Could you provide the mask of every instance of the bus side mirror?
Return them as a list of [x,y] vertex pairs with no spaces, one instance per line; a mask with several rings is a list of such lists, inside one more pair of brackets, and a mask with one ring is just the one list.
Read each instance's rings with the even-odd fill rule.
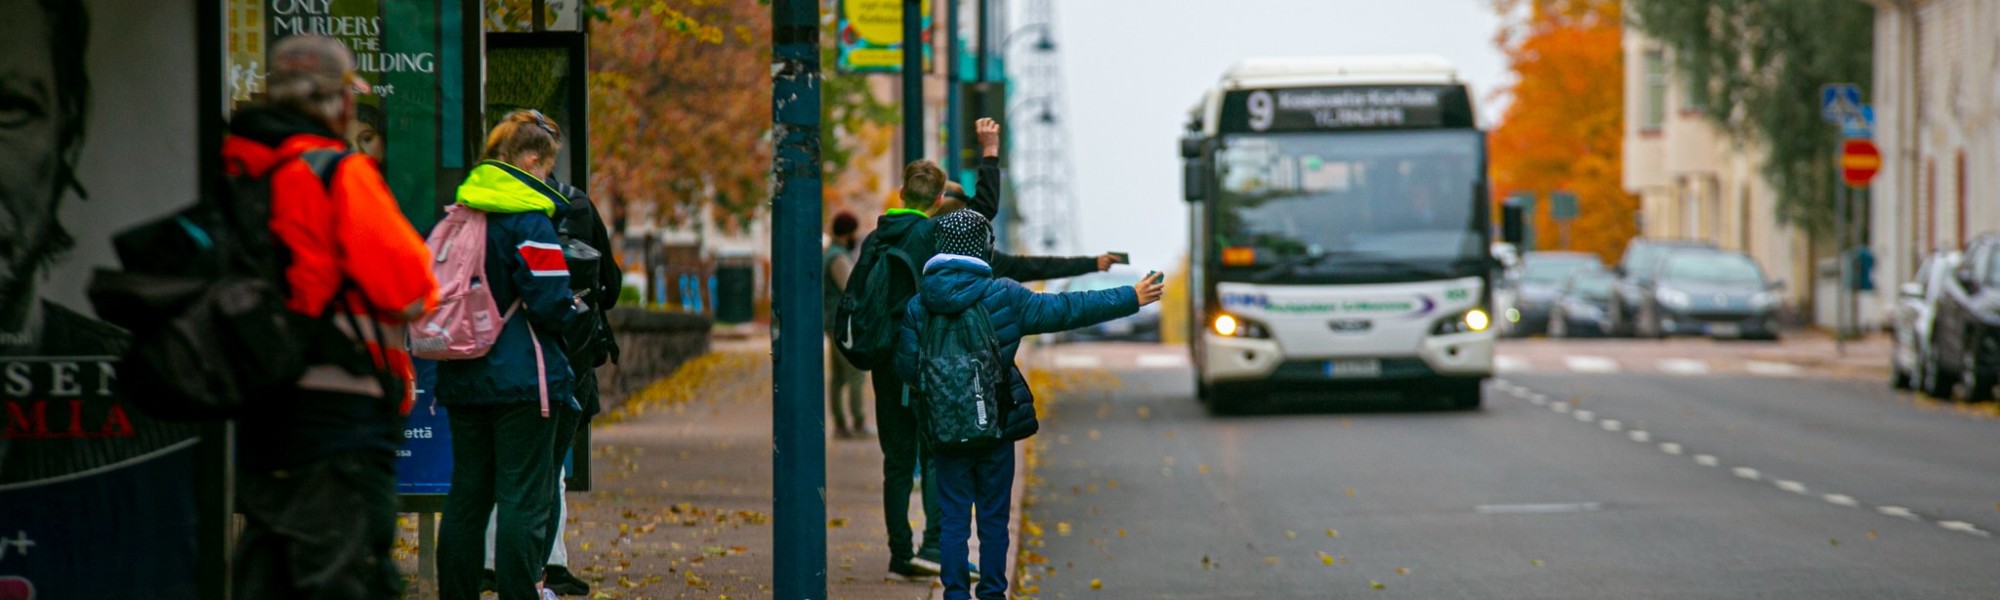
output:
[[1201,155],[1203,139],[1196,135],[1188,135],[1179,139],[1180,155],[1183,159],[1193,159],[1197,158]]
[[1207,187],[1207,171],[1205,167],[1205,161],[1191,159],[1183,161],[1183,183],[1184,201],[1192,203],[1204,200]]

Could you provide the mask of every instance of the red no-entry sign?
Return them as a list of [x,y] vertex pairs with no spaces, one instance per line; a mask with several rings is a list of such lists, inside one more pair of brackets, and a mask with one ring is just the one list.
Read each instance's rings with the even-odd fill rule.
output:
[[1840,162],[1844,181],[1851,187],[1866,187],[1879,170],[1881,161],[1878,149],[1871,141],[1864,139],[1849,139],[1844,142]]

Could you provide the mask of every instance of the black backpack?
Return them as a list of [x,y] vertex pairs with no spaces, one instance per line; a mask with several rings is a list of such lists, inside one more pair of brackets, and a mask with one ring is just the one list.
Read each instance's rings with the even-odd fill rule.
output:
[[615,343],[611,338],[606,315],[595,308],[604,305],[603,294],[617,291],[600,289],[601,261],[602,253],[579,237],[582,232],[572,230],[587,224],[576,222],[583,218],[580,208],[572,206],[569,213],[557,215],[555,224],[569,274],[571,293],[593,308],[591,313],[575,320],[563,333],[565,354],[575,368],[593,368],[606,364],[612,352],[610,348]]
[[[336,364],[356,373],[370,373],[383,382],[385,392],[395,389],[365,348],[335,331],[329,318],[312,319],[285,307],[288,285],[284,277],[290,254],[270,230],[272,189],[269,173],[262,177],[229,177],[192,207],[119,233],[113,240],[124,271],[98,269],[86,291],[100,318],[131,331],[133,341],[118,366],[118,393],[154,416],[171,419],[229,418],[241,415],[249,402],[288,390],[311,364]],[[328,185],[345,152],[319,150],[300,156],[324,185]],[[343,285],[331,302],[342,303],[348,289]],[[349,315],[351,328],[361,326]]]
[[892,367],[906,305],[917,293],[921,267],[897,245],[871,235],[864,243],[854,269],[850,274],[848,287],[842,294],[830,327],[835,346],[850,363],[862,370]]
[[913,384],[920,396],[915,405],[924,427],[926,446],[941,454],[962,455],[989,449],[1003,441],[1004,413],[1001,398],[1008,391],[999,343],[988,312],[982,305],[975,306],[955,316],[931,315],[920,332],[917,379]]

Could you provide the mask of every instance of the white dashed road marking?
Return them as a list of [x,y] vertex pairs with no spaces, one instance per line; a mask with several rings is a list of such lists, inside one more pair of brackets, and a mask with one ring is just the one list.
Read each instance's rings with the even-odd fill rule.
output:
[[1639,443],[1646,443],[1650,442],[1650,436],[1649,432],[1641,430],[1634,430],[1629,433],[1629,436],[1632,441]]
[[1600,426],[1605,430],[1615,432],[1622,430],[1622,424],[1620,421],[1609,419],[1605,419],[1600,422]]
[[1884,506],[1876,508],[1878,512],[1885,515],[1914,521],[1921,520],[1918,516],[1906,508],[1895,506]]
[[1827,494],[1822,497],[1827,503],[1849,507],[1858,507],[1859,503],[1851,497],[1840,494]]
[[1705,361],[1689,359],[1663,359],[1657,365],[1659,370],[1666,373],[1684,375],[1697,375],[1709,373],[1709,368]]
[[1620,368],[1617,362],[1609,358],[1598,356],[1578,356],[1574,355],[1564,357],[1564,362],[1570,370],[1581,373],[1611,373],[1618,372]]
[[1683,453],[1683,448],[1680,444],[1671,442],[1665,442],[1660,444],[1660,450],[1665,453],[1671,455],[1679,455]]
[[1803,369],[1795,365],[1787,363],[1760,361],[1752,361],[1746,363],[1745,368],[1749,373],[1766,376],[1790,377],[1799,375]]
[[1937,523],[1942,527],[1946,529],[1976,535],[1982,537],[1990,537],[1989,533],[1979,529],[1972,524],[1960,521],[1944,521]]
[[1774,482],[1777,487],[1786,491],[1797,494],[1807,494],[1808,490],[1806,486],[1798,482],[1789,480],[1779,480]]
[[1551,410],[1557,413],[1567,413],[1570,409],[1570,405],[1566,402],[1554,402],[1549,405]]
[[1694,457],[1695,462],[1700,465],[1708,467],[1715,467],[1719,465],[1718,459],[1714,455],[1701,454]]
[[1054,357],[1054,365],[1059,368],[1072,369],[1099,368],[1104,364],[1100,356],[1088,354],[1059,354]]
[[1592,411],[1579,409],[1573,412],[1574,416],[1578,421],[1585,422],[1595,421],[1595,415]]
[[1546,395],[1540,394],[1534,394],[1528,398],[1532,404],[1539,406],[1546,405],[1549,399]]
[[1494,357],[1494,365],[1496,372],[1507,373],[1525,372],[1531,370],[1532,366],[1530,362],[1524,359],[1518,357],[1501,355]]
[[1175,368],[1189,365],[1189,359],[1185,354],[1144,354],[1137,357],[1136,364],[1142,368]]
[[1737,467],[1732,469],[1732,473],[1737,477],[1749,480],[1756,480],[1760,479],[1761,475],[1757,469],[1746,467]]

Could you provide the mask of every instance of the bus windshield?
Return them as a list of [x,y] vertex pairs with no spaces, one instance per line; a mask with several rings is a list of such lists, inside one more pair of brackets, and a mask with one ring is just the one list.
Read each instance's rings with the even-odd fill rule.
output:
[[1254,134],[1225,136],[1216,157],[1220,193],[1215,204],[1214,240],[1223,281],[1307,283],[1364,283],[1432,280],[1483,274],[1487,266],[1476,197],[1481,172],[1482,138],[1473,130],[1403,130],[1330,134]]

